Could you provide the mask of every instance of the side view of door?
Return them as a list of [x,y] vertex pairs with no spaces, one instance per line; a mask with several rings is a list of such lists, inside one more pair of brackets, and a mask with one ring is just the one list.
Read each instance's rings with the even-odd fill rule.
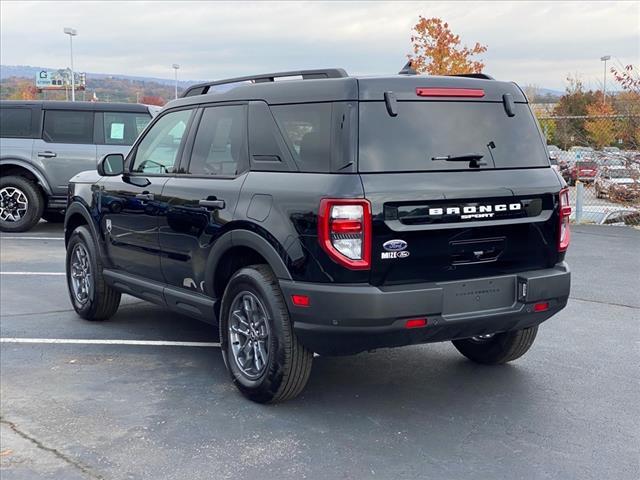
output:
[[164,281],[160,267],[158,235],[158,218],[166,208],[166,203],[162,196],[162,188],[172,174],[182,153],[193,109],[184,109],[168,112],[160,116],[130,153],[123,175],[102,178],[100,182],[96,201],[100,215],[100,224],[104,235],[109,263],[114,266],[117,270],[160,282]]

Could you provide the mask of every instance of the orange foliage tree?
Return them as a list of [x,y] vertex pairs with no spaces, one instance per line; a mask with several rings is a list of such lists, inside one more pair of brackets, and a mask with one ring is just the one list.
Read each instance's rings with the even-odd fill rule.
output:
[[142,96],[139,101],[140,103],[148,105],[163,106],[166,104],[166,100],[163,98],[159,96]]
[[592,143],[597,149],[614,144],[620,133],[620,127],[619,123],[615,118],[616,111],[610,103],[604,103],[602,92],[595,92],[596,101],[586,106],[586,113],[589,118],[584,124],[584,128],[588,136]]
[[418,23],[412,29],[411,41],[413,45],[413,55],[408,55],[412,68],[419,73],[426,73],[432,75],[444,75],[474,73],[480,73],[484,67],[484,63],[471,58],[487,51],[487,46],[477,43],[471,48],[461,45],[460,36],[452,33],[448,24],[439,18],[425,18],[420,15]]

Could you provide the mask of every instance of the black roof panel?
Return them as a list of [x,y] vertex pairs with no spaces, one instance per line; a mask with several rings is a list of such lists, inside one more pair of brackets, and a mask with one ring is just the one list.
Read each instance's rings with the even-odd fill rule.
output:
[[40,101],[36,100],[32,101],[22,100],[1,100],[0,106],[4,107],[13,106],[23,106],[36,105],[48,110],[76,110],[97,111],[136,112],[149,112],[148,106],[142,104],[130,103],[87,102],[79,101],[74,102],[66,101]]

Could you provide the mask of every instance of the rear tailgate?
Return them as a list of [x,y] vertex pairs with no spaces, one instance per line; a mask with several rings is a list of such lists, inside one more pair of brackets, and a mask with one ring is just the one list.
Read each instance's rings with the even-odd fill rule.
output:
[[440,88],[435,90],[436,98],[424,98],[420,77],[397,83],[394,102],[373,100],[380,88],[377,84],[363,89],[368,99],[359,103],[359,169],[366,198],[371,202],[373,222],[371,284],[392,285],[435,281],[440,282],[502,275],[551,267],[561,258],[557,246],[559,224],[558,193],[562,186],[559,178],[550,167],[547,150],[533,116],[523,96],[512,84],[490,81],[465,82],[465,87],[479,87],[468,90]]
[[375,285],[386,285],[467,279],[493,276],[551,267],[560,260],[557,248],[558,225],[557,198],[560,183],[551,168],[522,171],[507,170],[478,172],[457,172],[455,176],[443,172],[415,173],[398,173],[382,176],[374,174],[361,174],[366,198],[371,202],[373,223],[371,283]]

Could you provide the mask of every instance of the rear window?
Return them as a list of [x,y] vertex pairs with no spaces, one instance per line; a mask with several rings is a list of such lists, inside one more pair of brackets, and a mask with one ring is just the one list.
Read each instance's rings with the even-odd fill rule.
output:
[[70,143],[93,144],[93,131],[94,113],[91,111],[49,110],[45,112],[43,135],[43,139],[48,142],[59,143]]
[[104,112],[104,131],[105,143],[111,145],[122,145],[129,146],[133,144],[138,136],[151,120],[151,115],[143,113],[132,113],[110,112]]
[[5,137],[21,138],[30,137],[32,133],[31,129],[32,115],[31,109],[27,108],[8,108],[2,107],[0,110],[0,136]]
[[359,109],[359,170],[363,172],[424,171],[468,169],[469,161],[458,162],[431,159],[449,156],[453,157],[474,154],[481,155],[482,169],[537,167],[549,166],[548,154],[532,114],[526,104],[515,104],[515,116],[508,118],[502,103],[465,102],[398,102],[398,114],[395,118],[389,115],[384,102],[361,102]]
[[317,103],[315,104],[299,104],[293,105],[271,106],[272,112],[284,136],[290,150],[301,172],[329,172],[331,162],[331,141],[332,105],[328,103]]

